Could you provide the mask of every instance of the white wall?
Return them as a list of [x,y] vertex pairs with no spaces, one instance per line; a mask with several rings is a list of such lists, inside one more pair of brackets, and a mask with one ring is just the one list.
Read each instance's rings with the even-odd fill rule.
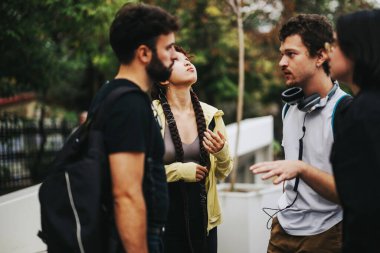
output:
[[[241,190],[241,192],[231,192],[223,190],[229,188],[229,184],[219,184],[218,189],[223,218],[223,223],[218,228],[218,252],[223,253],[266,253],[270,235],[270,230],[266,229],[266,224],[269,218],[262,210],[263,207],[277,207],[277,200],[281,195],[282,187],[278,186],[273,186],[270,181],[265,183],[259,178],[262,176],[255,176],[255,180],[256,184],[235,184],[236,189]],[[246,119],[241,122],[238,152],[239,157],[243,156],[247,157],[254,156],[256,162],[267,161],[273,160],[273,116],[265,116],[256,118]],[[227,132],[231,155],[234,155],[236,141],[237,123],[227,125]],[[247,169],[244,171],[246,179],[253,174]]]
[[27,253],[44,252],[46,248],[45,244],[40,240],[37,234],[40,229],[40,216],[39,218],[40,209],[38,199],[38,193],[39,185],[38,185],[15,192],[0,197],[0,253]]
[[[276,208],[278,199],[281,195],[282,191],[282,186],[250,184],[236,184],[235,187],[240,190],[245,190],[248,192],[236,192],[222,191],[229,188],[229,184],[223,184],[218,186],[219,190],[219,197],[222,210],[223,219],[223,223],[218,226],[218,253],[266,253],[271,231],[266,228],[269,217],[261,210],[264,207]],[[270,220],[269,225],[272,224]]]
[[[237,153],[240,158],[239,161],[239,169],[237,173],[238,182],[243,182],[247,183],[251,182],[260,183],[269,183],[261,180],[261,175],[253,175],[247,168],[252,164],[248,161],[243,161],[248,157],[254,157],[255,162],[269,161],[273,160],[273,116],[264,116],[262,117],[251,118],[241,121],[240,128],[239,146]],[[233,123],[226,126],[229,145],[231,156],[234,156],[236,141],[237,123]]]
[[[272,146],[273,136],[273,116],[265,116],[263,117],[252,118],[246,119],[241,121],[240,126],[240,132],[238,152],[238,156],[240,156],[251,153],[257,150],[267,146]],[[228,140],[230,151],[232,156],[235,149],[236,141],[237,123],[233,123],[226,126],[226,131],[227,129]]]

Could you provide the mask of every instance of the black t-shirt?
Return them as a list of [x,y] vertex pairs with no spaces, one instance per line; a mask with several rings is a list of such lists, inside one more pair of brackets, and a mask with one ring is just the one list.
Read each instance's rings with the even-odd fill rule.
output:
[[[154,135],[160,135],[159,128],[153,117],[151,102],[147,94],[140,89],[139,90],[130,92],[117,99],[112,105],[107,114],[105,125],[104,134],[107,152],[110,154],[120,152],[143,152],[147,154],[150,150],[150,144],[154,145],[152,156],[152,158],[161,162],[164,154],[164,146],[162,138],[158,138]],[[117,79],[112,81],[108,85],[111,87],[115,88],[121,85],[139,87],[126,79]],[[150,135],[153,135],[153,143],[150,143]],[[152,129],[152,122],[154,125],[154,129]]]
[[157,225],[162,225],[166,222],[168,207],[168,199],[166,177],[163,163],[164,145],[159,126],[153,114],[150,97],[135,84],[125,79],[116,79],[111,81],[106,85],[109,86],[100,92],[107,92],[121,85],[137,87],[137,91],[128,92],[115,100],[108,110],[105,120],[104,131],[104,136],[106,151],[110,154],[120,152],[141,152],[145,153],[146,157],[144,169],[143,188],[145,200],[147,208],[148,222],[148,226]]

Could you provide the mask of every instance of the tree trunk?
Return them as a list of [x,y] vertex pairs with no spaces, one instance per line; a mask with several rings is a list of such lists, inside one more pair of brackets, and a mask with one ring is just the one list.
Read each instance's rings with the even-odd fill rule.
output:
[[238,92],[237,115],[236,121],[237,125],[236,140],[234,154],[234,168],[231,174],[231,186],[230,190],[234,192],[234,185],[236,181],[238,166],[238,152],[240,132],[240,123],[242,119],[243,113],[244,91],[244,36],[243,21],[240,4],[238,4],[237,9],[237,23],[238,31],[239,53],[239,69]]

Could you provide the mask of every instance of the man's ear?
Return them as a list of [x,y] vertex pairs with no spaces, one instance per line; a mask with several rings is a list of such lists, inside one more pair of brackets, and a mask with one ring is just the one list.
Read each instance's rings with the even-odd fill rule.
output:
[[142,62],[142,63],[147,64],[151,61],[152,57],[152,50],[148,47],[145,45],[140,45],[136,50],[136,58]]
[[317,53],[317,59],[316,63],[317,67],[319,67],[323,65],[323,63],[328,61],[329,57],[327,51],[324,49],[320,49]]

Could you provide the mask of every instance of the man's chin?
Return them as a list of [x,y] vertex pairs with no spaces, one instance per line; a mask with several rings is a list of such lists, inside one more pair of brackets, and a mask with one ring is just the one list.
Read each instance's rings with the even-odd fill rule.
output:
[[293,79],[288,79],[284,81],[286,82],[285,83],[286,87],[290,87],[288,88],[294,87],[298,87],[299,85],[300,84]]

